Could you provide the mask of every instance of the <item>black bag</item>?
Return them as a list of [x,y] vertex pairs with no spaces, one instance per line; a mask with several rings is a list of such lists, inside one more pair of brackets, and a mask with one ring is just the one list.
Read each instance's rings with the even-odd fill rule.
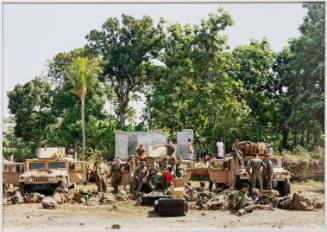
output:
[[155,201],[161,198],[171,198],[171,196],[169,195],[157,195],[155,196],[142,196],[141,199],[140,204],[144,206],[153,206]]
[[188,202],[184,199],[170,199],[160,198],[159,200],[155,202],[154,207],[155,211],[161,216],[185,216],[188,210]]

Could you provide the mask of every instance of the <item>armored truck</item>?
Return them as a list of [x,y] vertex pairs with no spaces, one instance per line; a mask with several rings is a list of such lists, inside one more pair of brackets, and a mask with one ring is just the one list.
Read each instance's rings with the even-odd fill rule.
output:
[[76,185],[76,183],[83,182],[86,180],[85,161],[77,161],[70,157],[65,157],[65,148],[47,148],[39,151],[38,157],[33,159],[26,159],[24,163],[17,163],[5,164],[6,166],[4,172],[4,183],[8,183],[19,186],[19,190],[23,193],[27,192],[42,191],[47,191],[51,192],[60,187],[63,191],[68,191],[68,188]]

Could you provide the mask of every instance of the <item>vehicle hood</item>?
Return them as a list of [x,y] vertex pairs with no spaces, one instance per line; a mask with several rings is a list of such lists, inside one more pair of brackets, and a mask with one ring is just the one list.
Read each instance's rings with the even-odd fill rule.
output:
[[274,167],[273,170],[274,173],[278,173],[285,172],[288,170],[283,169],[285,168],[279,167]]
[[38,177],[36,176],[41,176],[56,177],[58,175],[63,175],[63,176],[67,175],[67,170],[62,170],[54,169],[50,169],[52,170],[47,171],[49,170],[39,171],[36,170],[32,171],[27,171],[25,172],[20,176],[25,177],[34,176]]

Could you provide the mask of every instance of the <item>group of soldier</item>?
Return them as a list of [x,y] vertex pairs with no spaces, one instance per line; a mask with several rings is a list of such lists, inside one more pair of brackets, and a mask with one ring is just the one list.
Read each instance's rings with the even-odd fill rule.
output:
[[[134,154],[136,166],[131,178],[130,192],[133,194],[137,194],[141,192],[143,183],[146,183],[152,192],[160,188],[164,190],[168,188],[172,183],[172,178],[179,178],[184,176],[185,170],[182,159],[176,159],[174,154],[175,150],[172,144],[168,143],[163,145],[167,147],[167,155],[161,162],[157,162],[155,158],[147,156],[145,147],[142,144],[137,147]],[[90,160],[90,156],[88,154],[85,159],[86,163],[87,175],[87,183],[94,172],[98,192],[107,192],[106,181],[107,178],[111,178],[111,184],[114,190],[114,194],[118,192],[118,188],[122,180],[123,171],[129,168],[118,157],[107,165],[105,163],[103,157],[98,157],[94,165]],[[170,179],[167,177],[170,176]]]
[[[130,192],[133,194],[137,194],[141,192],[143,184],[146,183],[150,190],[154,191],[160,188],[164,190],[168,188],[172,183],[172,178],[176,177],[179,178],[185,176],[185,168],[181,159],[177,160],[174,154],[174,149],[173,144],[169,143],[164,145],[167,147],[167,155],[161,162],[157,162],[155,158],[147,156],[145,147],[142,144],[137,147],[134,154],[136,166],[131,178]],[[256,153],[255,157],[246,163],[246,167],[249,173],[251,173],[251,182],[249,186],[243,186],[243,191],[249,187],[249,192],[251,193],[255,187],[260,191],[264,190],[271,191],[272,187],[271,179],[273,171],[273,165],[270,159],[270,154],[267,153],[262,161]],[[107,189],[105,181],[106,178],[111,178],[111,184],[114,189],[114,193],[118,193],[118,187],[122,179],[122,173],[125,167],[118,158],[114,159],[108,166],[104,163],[103,157],[98,157],[93,169],[95,174],[95,178],[98,191],[102,192],[106,192]],[[87,181],[90,175],[92,171],[92,165],[88,162],[87,173]],[[241,189],[240,195],[244,195]],[[212,186],[212,183],[210,183],[210,190]],[[87,156],[86,161],[90,160]]]

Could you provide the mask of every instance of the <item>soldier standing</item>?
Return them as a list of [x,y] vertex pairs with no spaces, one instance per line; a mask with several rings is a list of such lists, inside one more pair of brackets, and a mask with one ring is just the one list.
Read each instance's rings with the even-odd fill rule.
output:
[[148,170],[148,182],[149,186],[152,191],[155,191],[157,186],[158,180],[158,175],[157,175],[160,170],[160,168],[157,162],[156,163],[153,157],[152,159],[152,157],[148,159],[150,159],[150,163],[147,170]]
[[272,190],[272,186],[271,179],[273,172],[273,165],[271,160],[270,159],[270,153],[266,153],[263,162],[264,162],[266,166],[263,171],[263,189],[266,190]]
[[105,164],[104,163],[104,158],[102,157],[98,157],[96,163],[95,167],[96,177],[96,183],[98,191],[99,192],[106,192],[106,186],[105,179],[105,174],[107,174],[107,168]]
[[[251,178],[251,191],[249,192],[252,192],[252,189],[258,187],[259,190],[262,191],[262,173],[261,169],[262,167],[265,168],[266,166],[264,162],[260,159],[258,154],[256,154],[254,158],[250,160],[250,165],[252,169]],[[257,184],[258,182],[258,186]]]
[[112,164],[110,169],[109,176],[108,175],[109,179],[111,176],[111,185],[112,185],[114,189],[114,193],[117,193],[118,191],[118,187],[121,181],[122,176],[122,172],[121,168],[122,168],[120,164],[120,160],[118,159],[116,159]]
[[86,184],[88,184],[93,171],[94,171],[94,163],[91,162],[91,155],[89,154],[87,154],[85,158],[86,170]]
[[132,193],[135,193],[135,190],[137,193],[141,192],[141,190],[143,182],[144,177],[146,177],[146,169],[145,162],[143,161],[139,161],[139,166],[135,169],[132,181]]
[[195,158],[193,156],[194,149],[193,148],[193,144],[191,138],[189,138],[187,144],[188,157],[191,159]]

